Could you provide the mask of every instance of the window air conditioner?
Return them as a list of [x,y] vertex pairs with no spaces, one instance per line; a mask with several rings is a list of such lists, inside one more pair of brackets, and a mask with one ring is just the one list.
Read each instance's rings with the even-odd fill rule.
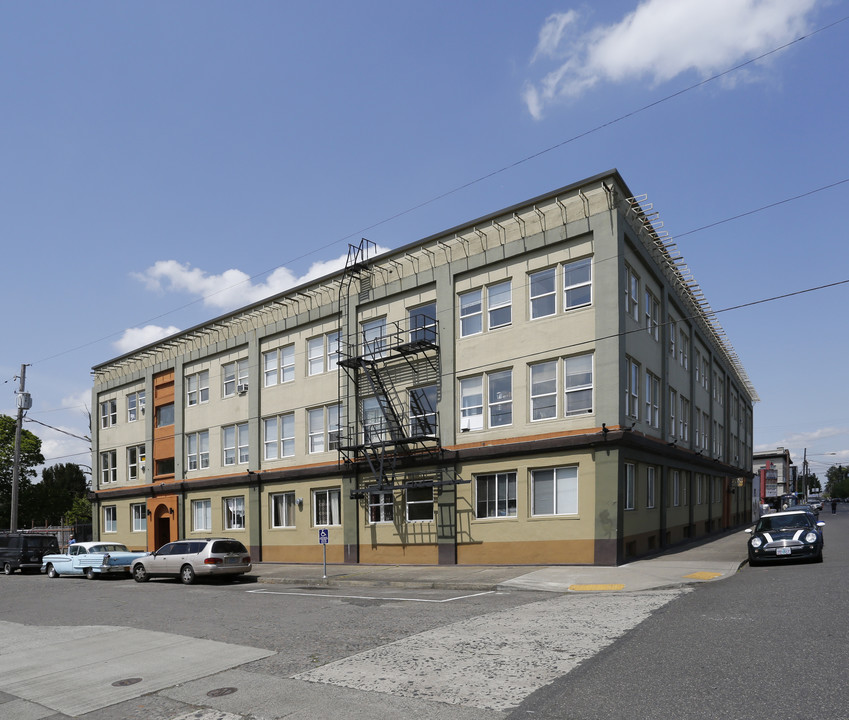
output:
[[236,389],[238,394],[243,394],[247,393],[248,389],[248,384],[246,383],[241,383],[243,384],[238,384]]

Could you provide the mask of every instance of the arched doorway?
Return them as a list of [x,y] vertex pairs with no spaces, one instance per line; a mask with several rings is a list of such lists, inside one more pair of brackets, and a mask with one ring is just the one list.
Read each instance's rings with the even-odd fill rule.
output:
[[152,532],[153,546],[148,548],[150,551],[155,550],[170,542],[176,538],[176,534],[172,532],[172,524],[174,520],[174,513],[173,509],[163,503],[158,503],[152,513]]

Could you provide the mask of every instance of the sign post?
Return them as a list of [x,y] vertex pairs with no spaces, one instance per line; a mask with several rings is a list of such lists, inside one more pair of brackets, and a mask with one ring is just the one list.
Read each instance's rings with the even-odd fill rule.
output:
[[329,541],[329,529],[319,529],[319,542],[322,546],[323,550],[323,579],[327,579],[327,574],[326,565],[327,563],[326,556],[327,545]]

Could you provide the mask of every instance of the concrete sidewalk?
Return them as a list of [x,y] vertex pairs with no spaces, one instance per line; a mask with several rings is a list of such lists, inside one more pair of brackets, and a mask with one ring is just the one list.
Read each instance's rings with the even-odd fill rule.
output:
[[746,560],[746,536],[741,527],[706,541],[693,542],[654,556],[615,567],[577,566],[573,565],[555,566],[360,565],[328,564],[324,578],[324,564],[255,563],[251,574],[261,583],[281,583],[309,587],[371,586],[443,589],[469,591],[500,590],[533,590],[563,593],[578,592],[640,591],[674,587],[717,580],[734,575]]

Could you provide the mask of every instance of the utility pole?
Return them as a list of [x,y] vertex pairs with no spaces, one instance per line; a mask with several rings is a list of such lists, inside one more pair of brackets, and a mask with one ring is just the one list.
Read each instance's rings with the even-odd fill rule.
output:
[[20,461],[21,447],[22,425],[24,412],[32,406],[31,396],[25,390],[26,364],[22,364],[19,379],[19,390],[16,397],[17,411],[17,416],[14,453],[13,478],[12,482],[11,505],[10,532],[17,532],[18,506],[18,492],[20,472]]

